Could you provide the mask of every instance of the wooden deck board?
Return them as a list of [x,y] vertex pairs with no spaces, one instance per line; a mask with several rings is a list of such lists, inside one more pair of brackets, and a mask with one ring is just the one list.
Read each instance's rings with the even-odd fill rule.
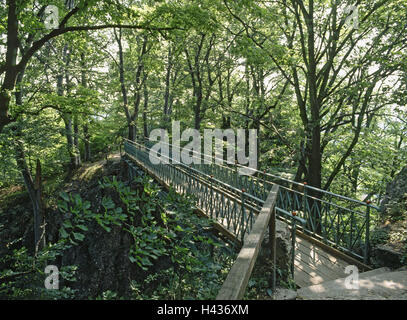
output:
[[345,269],[348,263],[325,252],[317,246],[298,236],[296,237],[296,249],[294,279],[298,286],[303,287],[314,285],[323,282],[345,277]]
[[[297,242],[296,246],[296,250],[307,256],[308,260],[314,263],[328,264],[331,265],[334,270],[340,269],[341,271],[343,268],[343,262],[338,260],[335,258],[331,256],[327,257],[325,252],[319,248],[315,248],[315,246],[311,247],[309,247],[305,244]],[[300,240],[304,241],[303,239]]]
[[301,255],[301,260],[308,263],[310,265],[314,265],[321,266],[322,270],[328,269],[328,274],[331,274],[333,272],[341,274],[344,274],[344,270],[348,264],[347,262],[341,261],[334,257],[328,254],[321,249],[311,244],[310,248],[304,243],[305,239],[298,239],[297,244],[296,252],[297,252],[296,256]]

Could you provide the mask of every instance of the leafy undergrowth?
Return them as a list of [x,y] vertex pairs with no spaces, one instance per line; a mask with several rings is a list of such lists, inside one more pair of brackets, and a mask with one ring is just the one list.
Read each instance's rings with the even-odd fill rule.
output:
[[[9,232],[0,261],[0,299],[154,299],[211,299],[215,298],[236,256],[234,248],[217,239],[212,230],[209,220],[196,216],[193,212],[192,198],[182,197],[171,191],[166,194],[162,193],[157,185],[148,177],[137,177],[133,182],[122,181],[115,175],[107,176],[102,167],[94,169],[96,176],[86,174],[86,181],[75,181],[53,198],[48,199],[48,207],[57,206],[48,210],[47,246],[34,257],[32,250],[23,244],[24,230],[15,230],[10,234],[9,229],[2,225],[1,233]],[[44,280],[48,275],[44,271],[46,265],[56,265],[59,269],[59,290],[49,290],[44,288]],[[22,215],[26,217],[25,228],[31,223],[29,212]],[[60,184],[55,190],[61,190]]]

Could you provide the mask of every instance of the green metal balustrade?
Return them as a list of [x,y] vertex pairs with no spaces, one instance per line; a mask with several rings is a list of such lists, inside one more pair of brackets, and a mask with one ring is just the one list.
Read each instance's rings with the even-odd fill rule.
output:
[[239,238],[243,240],[245,234],[249,232],[273,185],[277,183],[280,187],[276,206],[278,219],[292,221],[283,212],[293,214],[304,222],[299,225],[297,229],[323,242],[367,263],[369,259],[369,235],[372,210],[378,212],[379,208],[373,205],[316,188],[258,170],[253,170],[254,174],[250,176],[238,175],[239,164],[217,164],[214,158],[210,159],[211,164],[204,164],[204,155],[199,154],[193,155],[201,160],[201,164],[185,165],[172,159],[172,145],[168,145],[169,149],[169,157],[159,154],[162,159],[167,159],[169,164],[152,164],[149,157],[149,150],[156,142],[146,141],[142,144],[125,140],[124,149],[127,156],[141,163],[166,183],[173,186],[178,192],[195,195],[197,199],[197,206],[223,225]]
[[172,186],[178,193],[196,196],[197,206],[209,215],[213,219],[217,221],[243,242],[246,233],[250,232],[256,216],[260,210],[256,203],[261,204],[263,201],[254,197],[248,193],[231,186],[214,177],[182,163],[158,164],[152,164],[149,157],[149,148],[143,145],[125,140],[124,147],[126,155],[131,159],[139,162],[165,183]]

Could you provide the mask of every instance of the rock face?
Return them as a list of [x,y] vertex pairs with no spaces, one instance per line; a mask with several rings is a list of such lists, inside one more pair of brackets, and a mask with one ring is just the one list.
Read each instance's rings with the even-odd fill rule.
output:
[[393,181],[388,184],[385,196],[381,204],[383,225],[375,229],[371,234],[372,248],[372,254],[371,259],[374,266],[379,267],[387,266],[393,269],[399,268],[406,263],[407,249],[407,167],[404,167],[397,175]]
[[273,300],[296,300],[297,296],[297,291],[289,289],[283,288],[278,288],[273,296]]
[[372,261],[375,265],[380,267],[385,266],[391,267],[393,269],[402,267],[402,261],[403,253],[397,247],[395,248],[390,244],[381,244],[373,247],[372,257]]
[[[290,273],[291,253],[291,237],[288,225],[278,220],[276,222],[276,260],[277,268],[282,271],[282,275],[277,277],[277,282],[283,281],[287,281],[288,277]],[[267,229],[265,236],[261,252],[260,253],[261,256],[270,256],[270,252],[269,233]]]
[[79,299],[85,299],[88,297],[96,297],[109,290],[123,295],[130,294],[129,279],[134,279],[137,275],[137,271],[134,265],[131,264],[128,258],[128,254],[131,243],[130,236],[117,227],[113,228],[111,232],[107,233],[95,226],[87,236],[87,240],[80,246],[73,248],[64,254],[62,261],[62,265],[77,265],[78,269],[76,273],[76,282],[71,285],[75,289],[79,289],[78,296]]
[[[78,268],[75,274],[76,281],[68,285],[78,291],[76,295],[78,299],[101,296],[104,291],[111,291],[123,296],[130,294],[131,290],[129,279],[137,279],[143,275],[139,268],[130,262],[128,255],[133,241],[129,233],[124,231],[122,227],[113,225],[110,232],[106,231],[93,221],[86,226],[90,229],[86,233],[84,241],[77,246],[73,246],[64,253],[61,260],[61,266],[76,265]],[[100,205],[103,195],[111,196],[114,202],[121,203],[115,193],[107,193],[99,187],[98,181],[104,176],[120,176],[121,170],[121,162],[115,161],[102,166],[92,174],[88,173],[89,169],[80,174],[80,178],[72,180],[70,192],[81,194],[85,200],[92,201],[92,212],[104,212],[100,209]],[[84,178],[85,174],[92,175],[88,180]]]
[[399,172],[393,181],[389,183],[387,187],[385,196],[381,204],[382,211],[386,217],[401,217],[402,215],[406,215],[407,211],[407,166]]
[[290,231],[287,224],[286,224],[278,220],[276,222],[276,261],[278,268],[282,269],[288,268],[291,262],[291,252],[292,248],[291,241],[291,236]]

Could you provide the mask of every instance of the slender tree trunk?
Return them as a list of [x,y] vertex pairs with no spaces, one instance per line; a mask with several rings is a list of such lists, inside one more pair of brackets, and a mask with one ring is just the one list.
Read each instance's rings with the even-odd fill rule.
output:
[[84,143],[84,161],[91,161],[91,152],[90,139],[90,135],[87,123],[83,125]]
[[[36,180],[34,183],[32,176],[31,171],[27,164],[22,138],[22,125],[17,118],[16,125],[13,129],[15,140],[15,157],[17,165],[22,175],[24,183],[30,198],[33,210],[34,234],[34,248],[35,254],[45,246],[45,208],[42,201],[42,187],[41,168],[40,161],[37,160]],[[25,72],[25,66],[18,74],[14,74],[15,78],[15,97],[16,105],[22,106],[23,101],[23,90],[22,83]],[[9,15],[9,27],[15,27],[15,34],[10,36],[9,37],[8,41],[14,42],[16,40],[17,32],[17,19]],[[7,52],[7,60],[11,66],[15,66],[17,51],[17,46],[14,52]],[[16,8],[14,1],[10,1],[10,11],[14,16]],[[7,87],[9,81],[5,81],[8,78],[7,73],[3,85],[2,90]],[[13,32],[11,29],[8,33]],[[6,87],[3,86],[5,82]]]
[[35,183],[25,160],[25,154],[23,144],[21,140],[21,130],[22,129],[18,128],[16,134],[16,141],[15,148],[16,158],[17,164],[22,174],[25,186],[26,186],[32,205],[33,209],[34,231],[34,245],[36,253],[44,247],[45,243],[44,209],[42,202],[42,190],[41,167],[39,160],[37,160],[36,178]]
[[[83,119],[84,123],[82,127],[84,138],[84,161],[91,161],[91,154],[90,135],[88,125],[88,116],[84,116],[86,117]],[[81,53],[81,65],[82,69],[81,76],[81,84],[83,88],[87,88],[88,84],[87,83],[86,64],[85,53]]]
[[0,89],[0,133],[4,127],[12,121],[8,114],[11,98],[10,92],[14,89],[16,80],[18,75],[16,68],[17,56],[19,44],[18,35],[17,1],[7,1],[8,6],[7,25],[7,47],[5,63],[4,62],[5,71],[2,85]]
[[74,117],[74,127],[73,125],[74,133],[74,146],[75,164],[75,168],[79,168],[82,164],[81,161],[81,157],[79,145],[79,130],[78,117],[76,114]]
[[[65,127],[65,131],[67,142],[67,148],[70,159],[70,170],[76,169],[80,167],[80,155],[77,148],[78,142],[77,136],[78,134],[78,129],[77,120],[76,116],[73,117],[71,113],[66,113],[62,116],[64,121]],[[64,62],[63,70],[61,70],[60,74],[57,78],[57,93],[60,97],[64,95],[63,80],[63,73],[65,77],[66,94],[68,94],[70,90],[70,82],[68,70],[68,66],[70,62],[70,58],[68,52],[68,47],[66,44],[63,49],[62,55],[62,59]]]
[[[311,133],[311,149],[308,155],[308,184],[316,188],[321,188],[322,157],[321,152],[320,100],[318,100],[317,73],[316,69],[317,65],[315,58],[315,45],[314,22],[314,0],[309,0],[308,18],[306,22],[308,30],[308,70],[309,98],[311,113],[311,121],[309,124],[309,130]],[[315,230],[317,233],[321,233],[321,209],[320,202],[309,199],[308,201],[315,224]],[[321,197],[320,192],[310,190],[309,194],[317,198]]]
[[72,116],[69,114],[65,114],[63,118],[64,118],[65,130],[65,134],[67,142],[67,149],[70,159],[70,170],[74,170],[76,167],[76,158],[74,148],[73,130],[72,125]]
[[145,76],[143,85],[144,91],[143,89],[144,97],[143,116],[143,133],[144,137],[148,137],[148,130],[147,119],[148,101],[148,96],[147,81],[146,83],[147,77]]
[[170,81],[172,66],[173,65],[172,61],[172,57],[171,44],[169,45],[168,54],[168,61],[166,73],[165,83],[164,98],[164,102],[163,115],[164,125],[168,125],[167,124],[169,120],[170,100]]

